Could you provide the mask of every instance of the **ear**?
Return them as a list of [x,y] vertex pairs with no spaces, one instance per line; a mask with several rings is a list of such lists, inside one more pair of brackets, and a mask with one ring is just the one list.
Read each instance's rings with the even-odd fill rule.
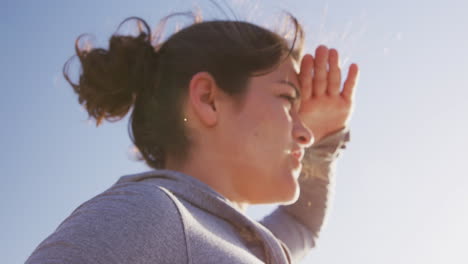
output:
[[218,92],[219,94],[219,88],[216,83],[215,80],[211,74],[207,72],[199,72],[194,75],[191,80],[189,84],[189,102],[192,108],[199,119],[203,124],[209,127],[215,126],[218,121],[218,114],[215,103],[215,99]]

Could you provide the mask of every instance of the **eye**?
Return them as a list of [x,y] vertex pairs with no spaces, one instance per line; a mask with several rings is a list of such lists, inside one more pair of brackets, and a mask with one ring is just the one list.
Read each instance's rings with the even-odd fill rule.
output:
[[285,95],[281,95],[280,97],[285,99],[289,101],[292,107],[293,104],[294,106],[294,102],[295,102],[297,98],[287,94],[283,94]]

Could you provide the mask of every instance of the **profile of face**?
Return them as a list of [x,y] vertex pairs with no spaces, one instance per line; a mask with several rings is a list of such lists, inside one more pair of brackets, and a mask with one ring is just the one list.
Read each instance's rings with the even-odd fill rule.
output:
[[300,103],[300,89],[297,70],[292,60],[288,59],[275,70],[265,75],[251,77],[241,110],[224,111],[219,119],[219,137],[217,141],[220,147],[217,154],[230,172],[232,192],[249,204],[270,203],[277,202],[287,204],[296,201],[299,195],[298,177],[301,171],[301,160],[303,156],[304,148],[308,147],[313,143],[314,137],[310,130],[303,124],[298,115]]
[[313,134],[299,118],[300,98],[300,88],[297,68],[292,59],[288,58],[272,71],[266,74],[251,77],[240,102],[224,92],[209,73],[203,72],[194,75],[189,85],[189,94],[185,112],[188,120],[185,124],[194,143],[190,150],[190,157],[182,166],[171,165],[170,158],[166,168],[182,171],[206,183],[231,201],[242,207],[248,204],[275,203],[289,204],[296,201],[300,192],[298,180],[301,170],[301,161],[305,148],[310,146],[314,140]]

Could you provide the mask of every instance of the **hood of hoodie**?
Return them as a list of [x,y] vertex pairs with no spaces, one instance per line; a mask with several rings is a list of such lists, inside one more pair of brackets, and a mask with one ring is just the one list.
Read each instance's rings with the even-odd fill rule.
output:
[[288,252],[284,244],[277,239],[268,229],[256,221],[244,214],[237,206],[215,190],[212,187],[196,178],[177,171],[160,169],[135,174],[122,176],[116,184],[128,182],[150,181],[154,182],[158,185],[167,189],[180,199],[183,199],[197,207],[207,212],[225,220],[238,229],[242,237],[247,236],[249,241],[260,244],[264,248],[265,259],[265,263],[288,263],[289,256],[284,251]]

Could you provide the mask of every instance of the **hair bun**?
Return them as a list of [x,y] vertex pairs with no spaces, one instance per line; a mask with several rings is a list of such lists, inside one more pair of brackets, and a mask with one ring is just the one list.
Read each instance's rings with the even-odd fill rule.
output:
[[154,47],[152,46],[146,33],[142,32],[138,37],[128,36],[121,36],[115,35],[110,38],[109,56],[115,65],[116,69],[121,69],[121,73],[128,73],[128,89],[137,93],[145,86],[141,85],[140,86],[142,78],[141,74],[150,72],[145,72],[147,67],[151,66],[155,56],[156,55]]
[[81,36],[76,41],[75,48],[82,67],[78,84],[71,83],[67,73],[69,61],[64,65],[64,75],[66,79],[72,86],[74,90],[78,95],[78,100],[86,109],[90,117],[95,118],[97,127],[105,119],[111,122],[117,121],[123,118],[128,112],[132,106],[136,98],[144,87],[151,85],[152,76],[154,75],[156,55],[155,49],[151,44],[150,33],[142,32],[140,28],[140,32],[138,36],[124,36],[115,34],[110,38],[109,49],[107,50],[101,48],[81,49],[78,46]]

